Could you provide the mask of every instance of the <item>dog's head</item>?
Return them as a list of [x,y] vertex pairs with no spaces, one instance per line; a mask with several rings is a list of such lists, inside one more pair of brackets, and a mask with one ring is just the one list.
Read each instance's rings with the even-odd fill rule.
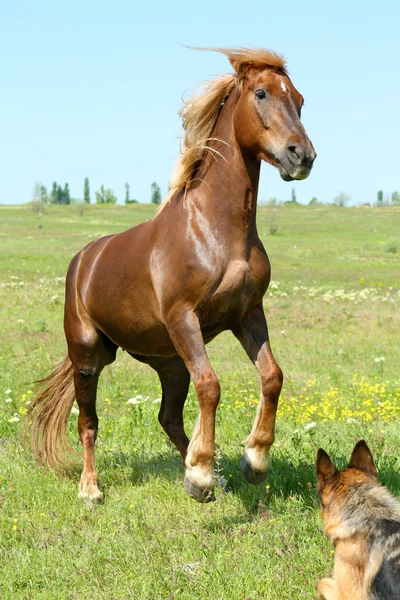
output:
[[377,484],[377,472],[372,455],[365,441],[361,440],[354,447],[349,464],[344,470],[339,471],[331,460],[327,453],[322,449],[318,450],[316,463],[317,479],[317,486],[322,508],[322,514],[326,531],[329,536],[341,526],[346,506],[349,500],[351,490],[364,484]]

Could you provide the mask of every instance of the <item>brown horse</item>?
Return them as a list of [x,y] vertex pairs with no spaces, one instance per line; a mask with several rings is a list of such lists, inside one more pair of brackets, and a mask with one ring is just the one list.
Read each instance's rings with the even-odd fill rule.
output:
[[[203,502],[213,499],[215,415],[220,397],[220,387],[204,346],[223,330],[231,330],[259,371],[262,391],[257,413],[241,462],[242,473],[251,484],[263,481],[270,463],[269,450],[274,440],[275,415],[282,382],[282,373],[271,352],[262,301],[270,280],[270,264],[256,229],[256,207],[261,159],[276,166],[285,182],[309,176],[316,154],[300,120],[303,99],[288,77],[283,58],[267,50],[231,49],[214,49],[227,55],[235,72],[206,85],[205,92],[188,100],[181,111],[185,133],[184,143],[170,193],[155,218],[117,235],[110,235],[92,242],[73,258],[67,274],[65,310],[65,331],[69,355],[47,379],[33,406],[33,441],[37,459],[53,468],[61,467],[65,458],[67,422],[75,396],[79,407],[78,430],[85,455],[79,495],[95,501],[102,500],[94,459],[94,448],[98,427],[96,396],[99,375],[104,367],[114,361],[118,346],[152,367],[161,379],[162,395],[159,422],[180,452],[186,465],[185,488],[191,497]],[[182,413],[191,377],[198,397],[200,413],[190,444],[184,430]]]

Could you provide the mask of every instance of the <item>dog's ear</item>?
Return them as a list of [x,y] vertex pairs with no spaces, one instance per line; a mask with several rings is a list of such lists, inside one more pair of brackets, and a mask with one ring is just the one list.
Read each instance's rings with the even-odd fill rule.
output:
[[328,455],[324,450],[320,448],[317,453],[316,466],[317,475],[319,481],[324,482],[335,477],[338,471]]
[[373,458],[368,446],[364,440],[360,440],[355,446],[352,453],[349,465],[347,466],[354,468],[367,474],[377,479],[377,471],[374,463]]

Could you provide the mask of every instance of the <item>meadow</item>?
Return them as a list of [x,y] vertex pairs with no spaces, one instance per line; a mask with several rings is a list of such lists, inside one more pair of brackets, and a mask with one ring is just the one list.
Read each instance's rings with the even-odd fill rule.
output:
[[[93,206],[80,213],[77,207],[46,207],[42,216],[27,206],[0,206],[0,598],[46,600],[88,599],[189,600],[306,600],[315,598],[315,584],[320,577],[329,575],[333,562],[333,551],[323,532],[318,503],[314,465],[317,449],[321,446],[343,467],[357,439],[366,439],[375,457],[381,482],[400,496],[400,276],[400,208],[352,208],[284,206],[258,208],[258,229],[272,263],[272,282],[264,300],[272,347],[285,376],[270,470],[266,483],[254,487],[245,482],[238,466],[244,443],[254,418],[259,391],[258,375],[231,333],[224,333],[209,345],[209,354],[223,391],[217,419],[217,470],[228,480],[230,491],[216,490],[217,502],[201,506],[185,495],[180,457],[159,426],[157,418],[161,392],[156,374],[120,351],[115,362],[101,375],[98,402],[100,428],[97,449],[98,470],[105,503],[94,507],[77,501],[77,478],[61,478],[37,465],[23,437],[24,418],[36,390],[31,382],[48,374],[67,352],[63,332],[63,286],[67,265],[75,253],[94,238],[125,229],[153,216],[153,205]],[[186,430],[190,434],[199,410],[192,386],[185,409]],[[70,441],[78,449],[76,407],[72,409],[69,428]]]

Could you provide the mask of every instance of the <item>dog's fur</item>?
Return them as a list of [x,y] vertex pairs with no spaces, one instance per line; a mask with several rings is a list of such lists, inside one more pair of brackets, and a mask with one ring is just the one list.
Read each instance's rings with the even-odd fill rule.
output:
[[335,548],[335,560],[333,578],[323,579],[318,583],[318,599],[323,600],[400,600],[400,503],[377,480],[377,474],[372,455],[365,441],[359,441],[354,448],[348,467],[342,471],[338,471],[324,450],[319,448],[316,465],[318,480],[318,490],[322,507],[322,514],[326,533]]

